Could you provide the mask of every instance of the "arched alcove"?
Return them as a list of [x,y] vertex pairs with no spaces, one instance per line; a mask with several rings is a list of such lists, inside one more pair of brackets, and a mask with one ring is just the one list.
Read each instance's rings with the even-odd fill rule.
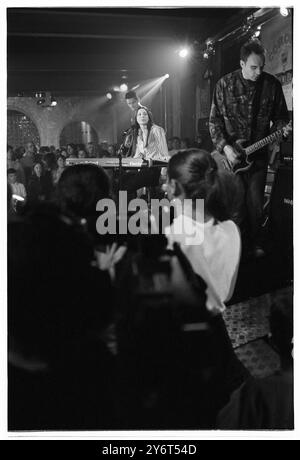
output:
[[60,141],[59,139],[60,146],[65,146],[69,143],[80,144],[86,144],[89,142],[93,142],[98,145],[98,137],[96,132],[92,126],[88,123],[84,121],[76,121],[70,123],[64,127],[60,135]]
[[28,115],[18,110],[8,109],[7,112],[7,143],[15,148],[19,146],[25,146],[26,142],[32,141],[38,148],[40,145],[40,138],[38,130],[35,124]]

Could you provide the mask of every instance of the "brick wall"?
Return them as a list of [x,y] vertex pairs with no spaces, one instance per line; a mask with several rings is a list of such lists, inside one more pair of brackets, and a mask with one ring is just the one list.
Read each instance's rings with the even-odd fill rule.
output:
[[60,135],[64,127],[68,124],[75,121],[84,121],[90,124],[97,134],[99,143],[105,141],[112,143],[116,142],[114,131],[114,124],[112,112],[109,108],[101,108],[95,97],[64,97],[62,98],[56,97],[58,104],[54,107],[42,107],[37,105],[35,97],[9,97],[7,100],[7,110],[16,110],[23,113],[32,120],[38,130],[40,141],[40,145],[54,145],[59,148],[59,143]]

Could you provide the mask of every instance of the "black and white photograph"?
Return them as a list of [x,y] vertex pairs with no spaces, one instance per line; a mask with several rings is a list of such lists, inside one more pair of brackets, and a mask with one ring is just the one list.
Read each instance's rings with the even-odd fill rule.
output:
[[95,436],[139,434],[146,440],[150,433],[178,435],[185,432],[204,437],[263,434],[266,439],[295,435],[294,374],[294,324],[293,165],[294,147],[293,94],[294,6],[235,6],[200,4],[101,4],[35,4],[6,5],[3,19],[6,30],[6,77],[4,131],[7,143],[6,172],[5,239],[7,282],[0,287],[8,294],[2,307],[5,311],[7,352],[4,361],[5,394],[4,437],[11,439],[91,434]]

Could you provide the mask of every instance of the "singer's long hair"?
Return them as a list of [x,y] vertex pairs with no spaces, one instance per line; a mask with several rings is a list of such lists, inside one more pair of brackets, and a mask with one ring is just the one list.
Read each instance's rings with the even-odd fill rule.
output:
[[153,125],[154,124],[152,112],[146,107],[144,106],[140,106],[136,112],[135,117],[135,124],[134,126],[136,130],[137,135],[138,134],[140,129],[140,125],[138,124],[137,119],[138,112],[142,109],[143,109],[147,112],[149,119],[147,125],[148,132],[147,136],[146,145],[144,146],[148,146],[148,141],[151,128]]

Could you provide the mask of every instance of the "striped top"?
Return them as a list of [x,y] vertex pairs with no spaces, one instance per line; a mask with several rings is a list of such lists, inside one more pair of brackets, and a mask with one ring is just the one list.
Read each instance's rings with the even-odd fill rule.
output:
[[151,128],[149,135],[148,141],[148,145],[145,147],[146,140],[143,139],[142,131],[139,130],[137,139],[137,143],[134,158],[140,158],[164,161],[169,158],[168,150],[165,133],[163,128],[158,126],[154,124]]

